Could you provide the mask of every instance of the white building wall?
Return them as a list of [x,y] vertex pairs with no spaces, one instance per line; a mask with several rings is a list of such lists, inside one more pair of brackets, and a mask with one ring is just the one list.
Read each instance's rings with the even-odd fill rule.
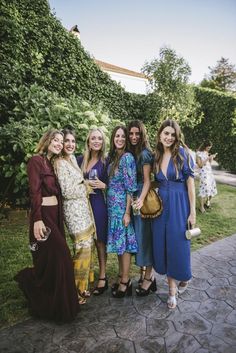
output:
[[107,72],[110,75],[111,79],[115,80],[115,81],[120,83],[123,88],[127,91],[133,93],[143,94],[147,94],[147,85],[148,81],[147,79],[133,76],[125,75],[126,74],[117,73],[106,70],[103,71]]

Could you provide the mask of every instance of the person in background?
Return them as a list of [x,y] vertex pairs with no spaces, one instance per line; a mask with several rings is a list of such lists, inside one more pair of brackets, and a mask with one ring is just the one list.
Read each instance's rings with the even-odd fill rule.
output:
[[[137,180],[138,186],[136,206],[139,210],[143,206],[143,202],[151,185],[150,177],[153,161],[153,156],[148,141],[144,124],[138,120],[129,122],[128,131],[129,151],[131,151],[135,159],[137,172]],[[138,243],[138,252],[136,255],[136,265],[141,268],[141,275],[139,281],[140,287],[136,289],[136,294],[139,296],[145,296],[149,294],[151,290],[156,292],[156,280],[152,278],[153,255],[152,254],[152,235],[151,220],[142,218],[140,214],[133,216],[135,232]],[[144,277],[142,276],[143,272],[145,273]],[[146,272],[143,270],[146,269]]]
[[[77,161],[82,170],[85,179],[94,190],[96,192],[90,194],[90,199],[96,226],[97,236],[97,240],[95,240],[98,256],[99,266],[99,277],[97,285],[93,291],[93,295],[101,295],[108,287],[108,280],[106,276],[106,262],[107,258],[106,254],[107,232],[107,209],[104,192],[105,191],[108,179],[107,172],[107,165],[105,157],[105,137],[102,130],[98,128],[95,128],[90,130],[86,140],[84,155],[77,158]],[[93,180],[88,179],[92,170],[97,170],[97,177]]]
[[69,234],[73,241],[74,247],[74,271],[75,279],[79,300],[79,304],[86,304],[86,298],[90,296],[89,287],[89,283],[94,282],[93,263],[93,253],[95,232],[95,228],[93,216],[86,185],[85,186],[83,174],[77,163],[74,153],[76,148],[76,140],[74,131],[70,129],[64,129],[64,144],[62,157],[57,159],[55,165],[55,171],[62,191],[63,201],[63,208],[65,221]]
[[[154,269],[160,274],[167,274],[169,289],[169,294],[167,302],[168,308],[173,309],[177,306],[177,292],[183,293],[186,289],[191,278],[191,264],[190,241],[186,239],[185,234],[188,224],[193,227],[196,222],[195,199],[194,172],[194,164],[187,147],[182,140],[181,129],[175,120],[167,119],[161,125],[157,133],[157,139],[155,151],[154,164],[155,179],[159,185],[159,193],[163,203],[163,211],[161,215],[153,219],[153,245]],[[178,290],[175,281],[179,281]]]
[[[53,169],[53,165],[54,157],[61,153],[63,146],[63,135],[58,130],[50,130],[43,135],[38,144],[36,151],[38,154],[30,158],[27,165],[27,170],[29,181],[29,192],[31,208],[30,213],[30,218],[29,235],[34,267],[24,269],[17,274],[15,278],[29,302],[29,309],[32,315],[44,319],[49,319],[61,322],[65,322],[73,320],[76,316],[78,311],[78,301],[74,278],[73,265],[70,252],[65,239],[61,195],[61,191]],[[44,241],[44,233],[47,227],[50,232],[48,239]]]
[[107,253],[115,253],[118,255],[119,269],[119,273],[120,277],[117,285],[112,287],[112,295],[117,298],[124,297],[126,294],[130,296],[132,295],[132,284],[129,278],[129,274],[131,258],[131,254],[137,253],[138,247],[134,230],[131,220],[130,210],[131,206],[131,195],[137,190],[136,175],[136,167],[134,158],[131,153],[127,153],[127,129],[123,126],[118,126],[114,128],[111,136],[110,145],[108,173],[109,179],[107,193],[108,219],[108,230]]
[[211,198],[217,194],[216,184],[212,170],[211,163],[216,158],[217,153],[210,155],[209,153],[212,147],[211,141],[204,141],[200,146],[196,154],[196,161],[199,168],[199,178],[200,178],[198,195],[200,198],[200,212],[203,213],[205,212],[205,207],[208,208],[210,207]]

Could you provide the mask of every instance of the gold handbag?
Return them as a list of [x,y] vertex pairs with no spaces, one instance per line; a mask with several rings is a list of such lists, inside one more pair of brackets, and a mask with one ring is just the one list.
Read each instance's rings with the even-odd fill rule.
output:
[[140,210],[141,216],[143,218],[154,218],[158,216],[162,213],[163,208],[162,201],[159,195],[155,190],[156,183],[152,181],[151,186],[144,200],[143,205]]

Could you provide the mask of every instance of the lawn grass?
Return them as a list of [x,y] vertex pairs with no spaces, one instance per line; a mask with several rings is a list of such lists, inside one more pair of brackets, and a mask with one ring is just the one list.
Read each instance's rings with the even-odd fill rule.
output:
[[[13,278],[16,273],[21,269],[32,264],[31,257],[28,247],[28,227],[26,221],[12,220],[13,221],[2,220],[0,224],[0,327],[11,325],[28,317],[27,305],[23,295]],[[227,185],[217,184],[218,194],[212,201],[212,208],[203,215],[197,210],[197,225],[201,228],[202,232],[201,236],[192,240],[192,250],[198,249],[206,245],[230,235],[236,233],[236,219],[235,215],[236,203],[236,188]],[[107,272],[110,284],[116,278],[117,270],[117,256],[109,253],[107,267]],[[131,277],[138,277],[139,273],[139,269],[135,265],[133,256],[131,270]],[[95,266],[95,275],[98,276],[98,266],[96,261]],[[198,182],[196,182],[196,187],[198,186]],[[71,247],[69,239],[68,240]]]

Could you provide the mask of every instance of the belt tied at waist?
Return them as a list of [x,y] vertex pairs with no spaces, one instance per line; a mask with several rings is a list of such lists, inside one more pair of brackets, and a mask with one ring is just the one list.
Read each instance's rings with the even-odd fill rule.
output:
[[58,201],[56,196],[54,194],[53,196],[43,197],[42,198],[42,204],[40,205],[45,206],[53,206],[58,205]]
[[161,189],[168,189],[182,190],[186,191],[187,189],[186,184],[185,182],[177,181],[168,180],[164,180],[160,182],[158,182],[158,188]]

